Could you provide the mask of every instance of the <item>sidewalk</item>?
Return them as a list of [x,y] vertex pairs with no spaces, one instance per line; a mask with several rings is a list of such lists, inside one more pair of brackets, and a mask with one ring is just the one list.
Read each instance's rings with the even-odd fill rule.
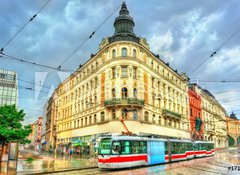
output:
[[95,156],[94,158],[87,156],[83,157],[75,156],[66,156],[68,155],[63,156],[59,155],[53,155],[55,154],[51,155],[41,155],[41,159],[38,159],[31,162],[27,162],[26,160],[20,159],[18,160],[17,165],[17,170],[16,168],[16,164],[14,161],[10,161],[8,165],[6,161],[5,161],[1,163],[0,173],[1,175],[8,174],[32,174],[52,172],[60,171],[66,171],[66,170],[87,168],[96,167],[97,165],[97,159]]

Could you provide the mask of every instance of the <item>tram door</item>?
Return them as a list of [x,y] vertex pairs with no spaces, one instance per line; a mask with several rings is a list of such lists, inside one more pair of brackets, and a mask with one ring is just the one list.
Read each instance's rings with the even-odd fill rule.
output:
[[156,141],[151,141],[149,142],[148,143],[148,159],[149,165],[157,164],[162,163],[166,162],[165,161],[164,146],[164,142]]

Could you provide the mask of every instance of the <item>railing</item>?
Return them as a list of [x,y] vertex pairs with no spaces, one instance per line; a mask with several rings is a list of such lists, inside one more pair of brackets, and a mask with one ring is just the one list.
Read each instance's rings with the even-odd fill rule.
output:
[[114,99],[106,100],[105,99],[104,105],[107,106],[122,105],[132,105],[143,106],[144,104],[144,100],[139,99],[135,98],[112,98]]
[[163,109],[163,115],[172,117],[180,119],[181,117],[181,115],[179,114],[166,109]]

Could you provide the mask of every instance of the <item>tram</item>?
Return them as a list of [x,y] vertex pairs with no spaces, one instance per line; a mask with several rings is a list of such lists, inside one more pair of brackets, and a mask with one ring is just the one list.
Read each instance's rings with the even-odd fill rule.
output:
[[207,156],[214,155],[214,144],[211,142],[207,142],[201,141],[193,142],[189,140],[165,139],[148,138],[144,137],[134,136],[110,136],[101,138],[99,145],[98,156],[98,167],[104,169],[117,169],[133,167],[140,166],[145,166],[165,163],[169,162],[180,161],[190,159],[197,157],[202,157]]
[[195,141],[194,148],[195,146],[195,157],[201,157],[210,156],[215,154],[214,145],[214,143],[213,142],[199,141]]

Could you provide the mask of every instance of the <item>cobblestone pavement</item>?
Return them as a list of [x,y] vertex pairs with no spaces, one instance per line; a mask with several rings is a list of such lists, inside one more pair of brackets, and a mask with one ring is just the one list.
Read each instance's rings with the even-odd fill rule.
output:
[[235,174],[240,174],[240,170],[235,170],[235,165],[240,165],[240,152],[236,149],[231,149],[217,152],[215,156],[204,158],[193,159],[191,160],[173,163],[140,168],[127,169],[123,170],[107,171],[100,170],[96,167],[97,163],[97,159],[88,157],[70,156],[43,155],[42,154],[42,159],[36,160],[30,163],[29,163],[24,160],[19,160],[17,166],[17,171],[15,162],[10,162],[8,166],[6,162],[2,162],[2,168],[0,169],[1,175],[10,174],[38,174],[42,173],[47,174],[51,173],[59,175],[81,174],[90,175],[94,174],[123,175],[127,174],[130,175],[162,175],[166,174],[171,175],[198,175]]
[[19,159],[17,163],[17,170],[16,167],[16,162],[12,161],[9,162],[9,164],[5,161],[1,163],[1,167],[0,169],[1,175],[8,174],[34,174],[48,172],[59,171],[63,171],[71,169],[76,169],[88,167],[96,167],[97,165],[97,157],[93,158],[88,156],[84,156],[78,157],[80,156],[55,155],[43,154],[45,155],[41,155],[41,158],[37,160],[31,161],[33,162],[28,162],[25,160]]

